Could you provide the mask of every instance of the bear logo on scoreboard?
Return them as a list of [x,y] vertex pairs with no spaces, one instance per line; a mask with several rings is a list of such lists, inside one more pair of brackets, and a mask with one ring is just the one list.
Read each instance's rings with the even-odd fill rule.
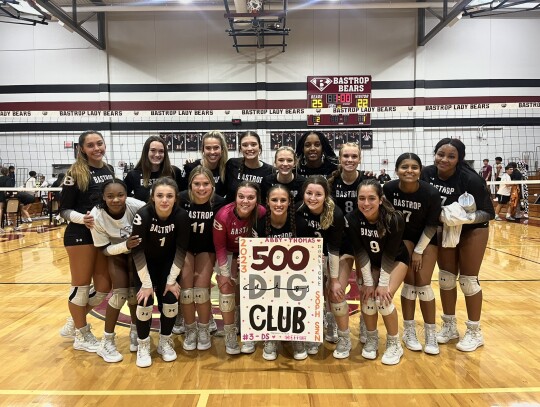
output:
[[310,84],[311,82],[318,90],[322,92],[325,89],[331,84],[332,84],[332,80],[330,78],[326,77],[315,77],[310,80]]

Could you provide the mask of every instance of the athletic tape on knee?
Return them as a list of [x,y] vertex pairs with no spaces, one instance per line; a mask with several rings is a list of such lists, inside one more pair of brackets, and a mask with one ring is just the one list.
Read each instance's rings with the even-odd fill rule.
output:
[[210,294],[208,288],[195,287],[193,290],[193,298],[195,303],[198,304],[203,304],[209,301],[210,299]]
[[128,290],[128,294],[127,301],[129,306],[137,305],[138,302],[136,296],[137,292],[135,288],[136,287],[129,287]]
[[119,288],[113,290],[113,293],[109,300],[108,304],[113,308],[119,310],[121,309],[127,300],[128,294],[128,289],[126,288]]
[[465,296],[471,296],[476,294],[482,290],[478,280],[478,276],[460,275],[459,280],[461,289]]
[[235,294],[224,294],[220,293],[219,296],[219,307],[222,312],[231,312],[235,310]]
[[72,286],[70,289],[70,293],[68,298],[70,302],[78,306],[84,307],[87,306],[89,297],[90,286]]
[[170,318],[175,318],[178,313],[178,303],[176,302],[172,304],[170,304],[164,303],[162,307],[162,312],[165,317]]
[[102,292],[96,291],[94,286],[90,286],[90,290],[89,294],[88,305],[95,307],[101,304],[101,303],[106,297],[108,293],[106,292]]
[[367,301],[362,304],[362,312],[367,315],[375,315],[377,312],[377,307],[375,301],[372,299],[368,299]]
[[401,297],[402,297],[409,300],[415,301],[417,297],[417,292],[416,287],[409,284],[404,283],[401,292]]
[[189,288],[185,289],[181,289],[180,292],[180,303],[185,305],[192,304],[193,302],[193,288]]
[[431,301],[435,299],[434,293],[431,286],[428,285],[424,286],[416,287],[417,294],[420,301]]
[[331,310],[334,316],[340,317],[349,315],[348,314],[348,306],[346,301],[344,301],[340,303],[330,303]]
[[149,321],[152,317],[153,305],[144,307],[139,305],[138,304],[136,311],[136,315],[138,319],[139,320],[144,322],[145,321]]
[[393,303],[391,303],[388,305],[382,304],[384,303],[379,303],[377,306],[378,312],[383,316],[387,316],[391,314],[394,311],[395,307]]
[[457,283],[456,282],[457,276],[452,273],[449,272],[441,269],[439,272],[439,285],[441,290],[451,290],[455,288],[456,288]]

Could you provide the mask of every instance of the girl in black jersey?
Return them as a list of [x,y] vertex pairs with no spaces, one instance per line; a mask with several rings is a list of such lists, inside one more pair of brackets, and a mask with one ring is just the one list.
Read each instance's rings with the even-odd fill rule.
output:
[[[267,211],[263,221],[258,223],[256,230],[256,237],[262,237],[291,238],[296,237],[295,212],[292,196],[286,186],[278,183],[270,187],[267,193]],[[275,360],[277,357],[277,341],[268,340],[264,342],[263,357],[266,360]],[[297,360],[302,360],[307,358],[307,353],[303,342],[293,342],[293,357]]]
[[181,170],[175,166],[171,165],[167,150],[166,142],[161,137],[155,136],[151,136],[146,140],[139,160],[134,169],[128,172],[124,180],[128,188],[128,195],[145,202],[148,202],[151,186],[158,178],[167,176],[173,178],[178,182],[181,178]]
[[[328,179],[334,201],[345,215],[353,211],[357,206],[357,192],[358,186],[364,178],[363,174],[358,169],[361,159],[361,153],[360,146],[356,143],[344,143],[340,149],[339,154],[339,164],[337,169],[332,173]],[[342,315],[335,315],[332,313],[327,313],[326,318],[327,323],[326,340],[334,343],[338,341],[338,329],[344,332],[349,332],[349,317],[348,308],[346,303],[342,303],[338,308],[334,307],[340,311]],[[349,241],[346,238],[342,243],[340,252],[339,275],[338,281],[334,285],[336,289],[346,290],[354,262],[354,253]],[[340,346],[333,355],[338,358],[345,358],[349,356],[349,350],[344,346]],[[360,331],[361,341],[365,342],[365,325],[361,316],[360,318]],[[360,280],[359,285],[360,290],[362,285]],[[347,313],[343,312],[346,308]],[[339,351],[342,347],[343,351]]]
[[[180,301],[185,323],[185,338],[183,344],[184,350],[208,350],[211,346],[211,341],[209,324],[211,313],[210,290],[211,278],[216,257],[213,239],[213,223],[215,214],[225,203],[224,199],[215,193],[214,177],[209,169],[199,165],[190,172],[188,190],[180,193],[180,206],[187,211],[189,218],[190,241],[183,270],[180,279],[181,292]],[[197,324],[195,317],[195,311],[200,319]]]
[[[61,329],[60,334],[65,337],[76,337],[73,345],[74,349],[90,352],[96,352],[99,344],[86,321],[86,315],[94,307],[100,304],[112,287],[107,268],[107,261],[103,253],[94,246],[90,230],[93,226],[93,218],[89,212],[99,200],[102,184],[114,177],[112,168],[105,164],[103,160],[106,149],[105,142],[102,135],[98,132],[90,130],[81,134],[79,138],[79,148],[76,162],[70,167],[64,180],[59,211],[63,218],[70,221],[64,233],[64,243],[69,258],[71,277],[71,289],[68,301],[68,305],[72,318],[68,318],[66,325]],[[90,287],[93,280],[94,287]]]
[[[330,279],[325,293],[329,292],[332,308],[336,308],[335,313],[341,314],[344,310],[339,310],[335,307],[342,306],[345,299],[345,291],[339,283],[339,255],[344,227],[344,216],[340,208],[336,206],[331,196],[327,179],[321,175],[309,176],[303,186],[303,202],[299,207],[296,214],[297,237],[314,237],[323,238],[323,252],[325,257],[323,261],[323,267],[325,271],[325,276]],[[346,348],[350,349],[349,331],[338,331],[340,352],[344,352]],[[313,355],[318,353],[319,343],[309,342],[307,346],[307,353]]]
[[262,180],[261,188],[262,202],[266,202],[267,195],[270,188],[272,186],[279,183],[287,187],[293,198],[294,202],[298,202],[302,200],[302,196],[301,192],[303,184],[306,181],[304,177],[295,173],[294,169],[298,163],[298,160],[293,149],[288,146],[282,146],[277,149],[275,155],[275,160],[274,165],[277,170],[277,172],[267,176]]
[[149,335],[152,317],[154,288],[156,293],[161,317],[160,337],[157,351],[165,362],[173,361],[177,357],[171,336],[172,329],[178,310],[178,300],[180,293],[180,288],[176,280],[183,267],[190,236],[188,212],[178,206],[178,188],[174,180],[166,176],[157,180],[153,185],[151,191],[151,201],[138,211],[133,221],[133,235],[139,236],[140,244],[132,250],[133,257],[139,279],[137,297],[137,328],[138,336],[137,367],[147,367],[151,365],[150,346],[150,339]]
[[435,299],[431,284],[431,279],[437,258],[437,240],[436,235],[441,209],[441,200],[438,190],[426,182],[419,179],[422,167],[421,159],[415,153],[404,153],[397,158],[395,169],[399,179],[390,181],[384,184],[383,189],[386,198],[393,204],[394,208],[402,212],[405,220],[405,228],[403,239],[409,253],[411,260],[401,293],[401,301],[404,324],[403,340],[407,348],[414,351],[421,351],[422,347],[417,338],[414,319],[416,300],[418,296],[424,321],[425,344],[424,352],[434,355],[440,353],[436,338],[435,313]]
[[226,192],[225,183],[225,170],[228,159],[228,151],[226,141],[222,133],[218,131],[210,131],[203,136],[201,141],[202,147],[202,159],[198,159],[192,162],[186,162],[184,166],[182,178],[179,186],[182,191],[188,189],[188,182],[191,171],[199,165],[209,169],[213,175],[215,186],[214,192],[220,196],[225,196]]
[[296,154],[299,160],[299,165],[297,168],[297,173],[305,177],[313,175],[321,175],[327,178],[337,167],[337,158],[335,153],[328,140],[322,132],[308,131],[298,140],[296,148]]
[[242,158],[232,158],[227,161],[226,168],[226,189],[227,187],[226,199],[229,203],[235,201],[237,187],[243,181],[253,182],[260,185],[264,177],[271,174],[273,170],[272,166],[260,160],[259,157],[262,151],[261,141],[259,136],[256,132],[248,131],[239,136],[239,149],[243,156]]
[[94,243],[107,257],[109,274],[111,278],[113,287],[112,294],[109,299],[105,317],[105,326],[103,338],[96,353],[109,363],[122,361],[123,357],[116,347],[115,340],[115,327],[121,310],[127,300],[132,321],[130,333],[130,351],[137,351],[137,332],[134,324],[136,319],[136,299],[133,285],[133,263],[130,250],[139,244],[138,236],[131,235],[132,222],[136,213],[145,203],[127,196],[127,188],[124,182],[118,179],[112,179],[104,183],[100,202],[92,209],[91,214],[94,218],[94,226],[91,230]]
[[397,312],[392,302],[393,297],[403,281],[406,274],[409,262],[409,256],[402,239],[405,224],[402,214],[394,209],[390,203],[383,195],[382,187],[378,181],[374,179],[363,180],[359,186],[358,193],[358,209],[346,215],[346,228],[347,236],[350,240],[355,254],[357,267],[361,270],[364,285],[363,289],[362,310],[367,329],[367,335],[366,342],[362,351],[362,356],[367,359],[373,359],[377,358],[378,342],[377,320],[378,312],[382,315],[387,331],[387,338],[386,349],[382,358],[382,364],[393,365],[398,364],[403,353],[398,334],[398,319]]
[[441,331],[437,335],[438,343],[446,343],[450,340],[459,338],[455,314],[457,296],[456,281],[458,274],[460,286],[465,296],[468,317],[466,333],[457,344],[457,349],[463,351],[473,351],[484,344],[479,324],[482,305],[482,294],[478,278],[479,273],[489,234],[488,226],[489,220],[494,219],[494,210],[485,180],[465,163],[465,145],[458,139],[445,138],[439,141],[435,147],[435,165],[424,167],[421,178],[439,190],[443,207],[455,203],[462,194],[467,193],[474,197],[476,211],[469,213],[463,223],[457,247],[439,247],[437,262],[440,270],[439,281],[441,300],[444,314],[442,315],[443,323]]

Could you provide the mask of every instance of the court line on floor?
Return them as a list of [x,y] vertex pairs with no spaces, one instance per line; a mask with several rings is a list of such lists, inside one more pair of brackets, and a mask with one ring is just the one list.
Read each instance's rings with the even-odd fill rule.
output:
[[213,395],[325,395],[329,394],[336,395],[413,395],[430,394],[434,395],[453,394],[469,394],[540,393],[540,387],[518,387],[516,388],[473,388],[469,389],[457,388],[440,389],[402,388],[398,388],[390,389],[386,388],[376,389],[345,389],[334,388],[330,389],[228,389],[164,390],[6,390],[0,390],[0,395],[40,396],[159,396],[198,395],[207,398]]

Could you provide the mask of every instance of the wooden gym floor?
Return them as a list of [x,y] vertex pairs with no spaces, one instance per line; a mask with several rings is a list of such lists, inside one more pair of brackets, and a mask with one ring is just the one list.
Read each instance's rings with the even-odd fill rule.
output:
[[[472,353],[463,353],[455,350],[455,342],[441,346],[441,354],[437,357],[407,350],[398,366],[383,366],[379,360],[369,361],[362,358],[358,337],[358,313],[351,316],[353,348],[349,359],[338,361],[332,357],[333,345],[325,343],[318,354],[303,361],[294,361],[290,346],[280,347],[278,359],[269,363],[262,358],[262,345],[258,345],[255,355],[226,356],[222,337],[214,337],[211,350],[186,352],[181,347],[181,338],[174,338],[179,359],[171,363],[164,363],[155,351],[157,333],[153,331],[153,365],[145,370],[135,367],[136,354],[129,352],[128,328],[119,325],[117,346],[125,358],[121,363],[107,364],[97,355],[73,350],[70,341],[60,337],[58,331],[67,316],[66,298],[69,290],[69,273],[67,256],[62,243],[63,227],[33,226],[0,237],[0,364],[0,406],[101,406],[168,405],[197,406],[324,406],[377,405],[506,406],[540,405],[540,299],[540,228],[531,219],[528,223],[491,222],[488,247],[480,276],[484,294],[483,327],[485,346]],[[458,315],[459,330],[463,334],[465,317],[463,296],[459,292]],[[90,315],[96,337],[102,337],[103,321]],[[416,316],[419,338],[423,344],[422,320],[418,307]],[[380,323],[379,332],[383,339],[385,329]],[[379,349],[381,354],[385,341],[381,339]],[[438,301],[437,282],[434,287]],[[438,302],[437,312],[442,313]]]

